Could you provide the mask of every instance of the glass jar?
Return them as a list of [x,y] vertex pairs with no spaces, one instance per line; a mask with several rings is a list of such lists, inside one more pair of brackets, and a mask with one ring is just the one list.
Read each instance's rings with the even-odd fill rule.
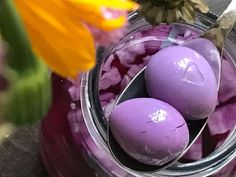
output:
[[[73,84],[55,75],[52,76],[54,92],[53,99],[53,105],[48,115],[42,123],[41,130],[41,149],[43,160],[49,172],[52,177],[89,177],[94,175],[104,177],[144,177],[185,176],[208,176],[216,173],[233,160],[236,155],[236,131],[233,127],[231,132],[224,133],[224,137],[225,141],[212,151],[209,151],[203,158],[196,161],[186,162],[186,159],[178,162],[169,168],[155,172],[147,172],[143,173],[130,170],[119,165],[112,156],[107,145],[106,129],[108,116],[111,111],[118,96],[134,76],[144,67],[151,55],[152,55],[162,48],[172,45],[178,45],[189,39],[194,38],[213,24],[217,17],[210,13],[206,15],[199,14],[195,23],[191,25],[183,23],[179,23],[168,25],[163,24],[157,27],[153,28],[142,18],[135,12],[130,15],[130,23],[126,36],[116,44],[109,48],[98,48],[97,53],[97,64],[95,69],[87,73],[82,74],[76,83]],[[236,50],[236,36],[235,31],[232,31],[225,45],[224,60],[235,72]],[[223,66],[222,73],[226,69]],[[227,113],[232,115],[232,112]],[[232,83],[225,83],[230,85]]]

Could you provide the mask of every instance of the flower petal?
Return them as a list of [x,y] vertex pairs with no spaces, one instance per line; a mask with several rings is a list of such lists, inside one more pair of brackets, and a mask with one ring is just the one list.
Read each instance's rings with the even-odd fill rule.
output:
[[75,18],[71,17],[67,12],[66,14],[67,9],[64,8],[63,4],[56,0],[51,0],[50,4],[45,0],[37,1],[15,0],[15,2],[20,13],[31,41],[33,47],[35,51],[49,66],[52,69],[59,74],[63,76],[75,78],[79,71],[84,71],[90,69],[94,66],[95,62],[95,47],[92,35],[88,30],[79,20],[75,21]]
[[[90,25],[106,31],[110,31],[119,28],[123,27],[126,23],[126,11],[132,10],[136,8],[135,4],[130,1],[124,0],[108,0],[110,1],[104,0],[90,0],[86,1],[82,0],[63,0],[63,1],[67,7],[67,9],[70,9],[69,13],[76,18],[82,20]],[[107,13],[107,9],[111,9],[111,12],[112,13]],[[115,16],[112,12],[113,11],[117,11],[117,13]]]
[[192,3],[195,9],[196,9],[203,13],[207,13],[209,11],[209,7],[208,6],[204,0],[190,0],[190,3]]
[[123,10],[135,10],[137,7],[136,3],[130,0],[63,0],[72,3],[75,5],[79,6],[83,9],[95,9],[99,8],[104,7],[112,9]]

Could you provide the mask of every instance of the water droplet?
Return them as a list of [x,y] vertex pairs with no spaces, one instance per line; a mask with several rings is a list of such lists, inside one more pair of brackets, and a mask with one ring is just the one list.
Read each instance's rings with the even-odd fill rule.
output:
[[184,76],[183,81],[199,86],[204,86],[205,82],[204,76],[201,71],[199,67],[194,63],[188,63],[188,67],[187,65],[186,69],[184,73]]

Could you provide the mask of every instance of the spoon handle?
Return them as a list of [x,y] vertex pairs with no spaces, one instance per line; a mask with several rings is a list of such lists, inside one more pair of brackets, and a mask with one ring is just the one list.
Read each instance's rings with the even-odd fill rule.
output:
[[207,31],[201,36],[210,40],[215,44],[219,51],[221,56],[222,56],[223,52],[224,43],[229,33],[233,27],[236,21],[236,0],[232,0],[231,2],[225,10],[219,17],[216,21],[215,25],[214,25]]
[[236,21],[236,0],[232,0],[228,6],[222,14],[217,20],[217,24],[222,28],[227,29],[231,29],[234,25]]

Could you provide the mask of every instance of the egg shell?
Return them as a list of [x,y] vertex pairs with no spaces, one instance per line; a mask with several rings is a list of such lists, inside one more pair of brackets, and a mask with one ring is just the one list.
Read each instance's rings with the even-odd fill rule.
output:
[[168,104],[159,100],[152,98],[136,98],[123,102],[116,107],[111,114],[109,123],[112,134],[123,150],[132,157],[137,160],[143,163],[151,165],[162,165],[170,161],[180,155],[183,150],[187,147],[189,140],[189,131],[186,122],[180,113],[174,108]]
[[168,103],[174,107],[187,119],[194,120],[203,119],[207,117],[214,111],[217,101],[217,84],[215,76],[213,71],[211,67],[205,58],[197,52],[187,47],[181,46],[173,46],[164,49],[152,56],[149,62],[145,71],[145,78],[146,88],[148,93],[151,97],[159,99],[164,101]]

